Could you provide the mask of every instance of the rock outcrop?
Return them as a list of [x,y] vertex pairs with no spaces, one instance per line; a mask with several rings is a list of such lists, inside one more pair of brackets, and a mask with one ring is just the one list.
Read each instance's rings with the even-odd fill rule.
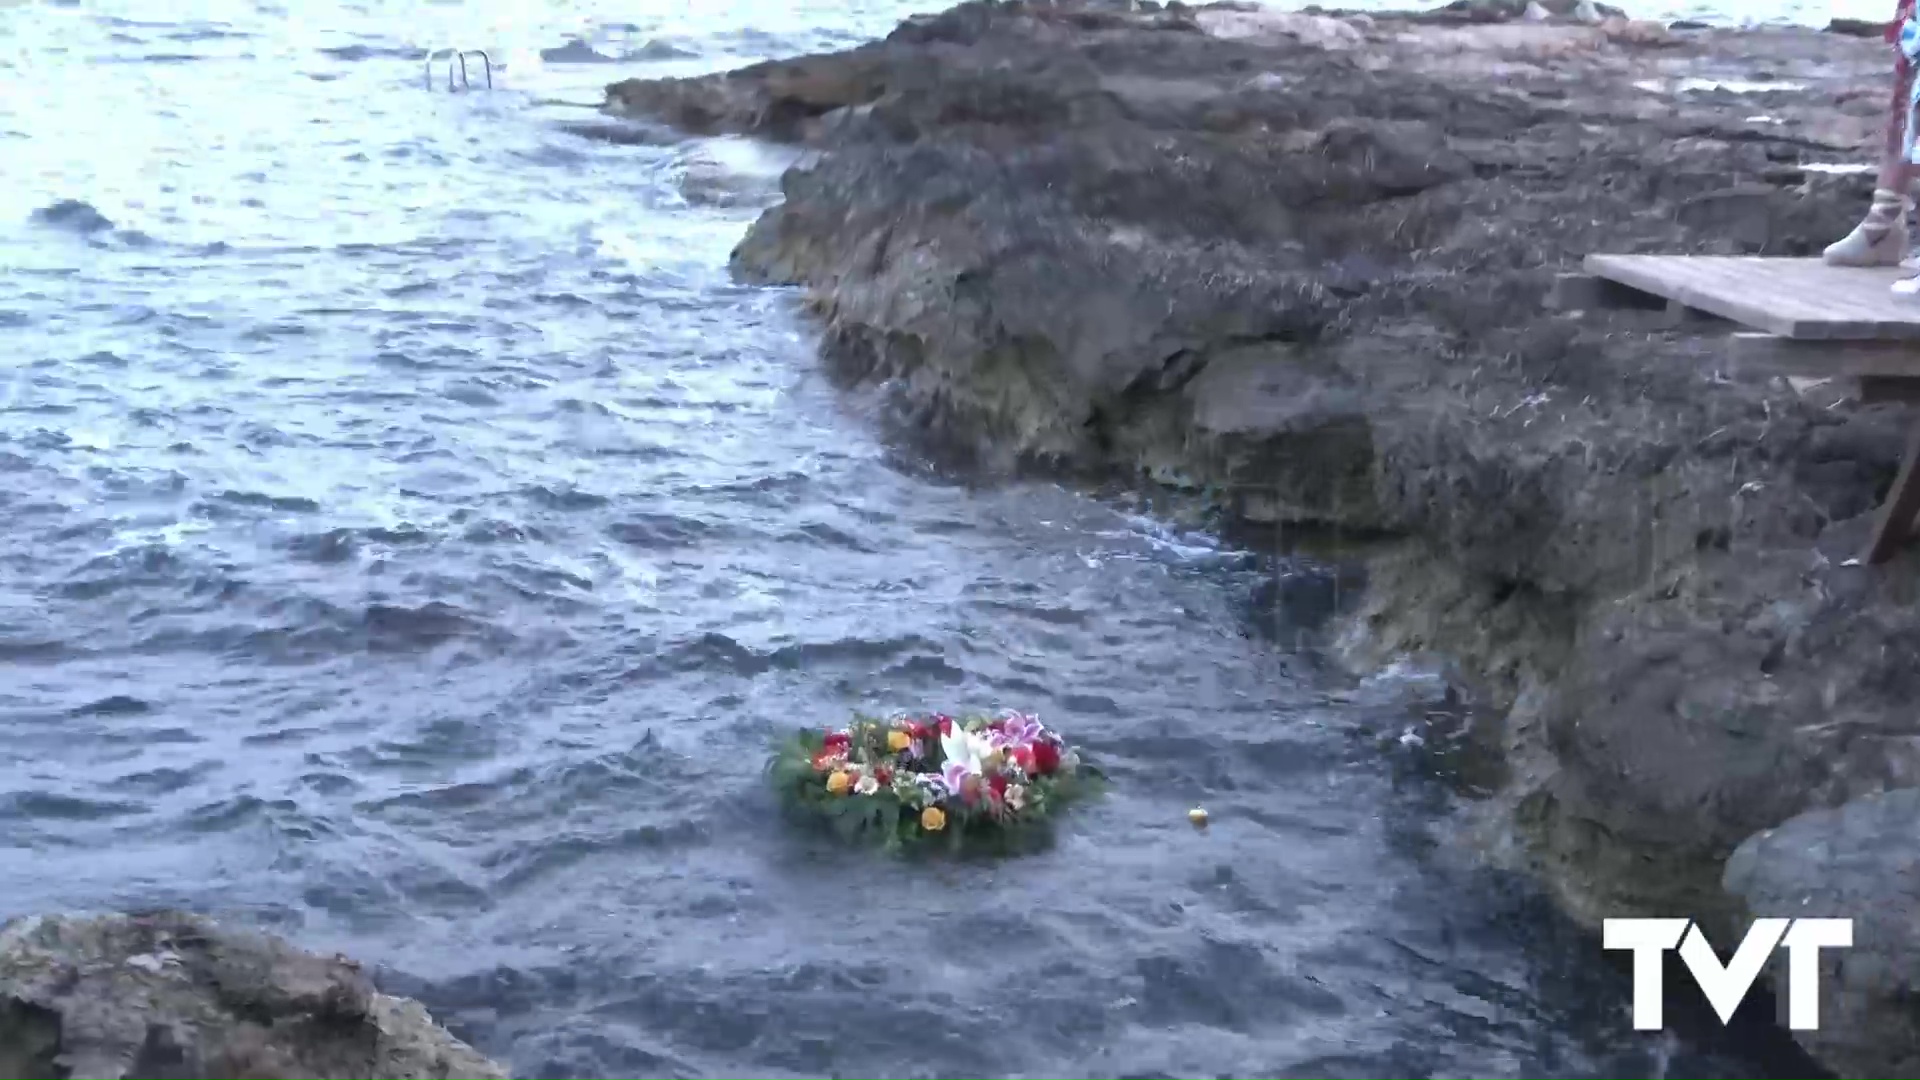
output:
[[436,1025],[419,1003],[378,993],[353,961],[310,954],[269,936],[225,928],[197,916],[175,913],[91,917],[22,917],[0,926],[0,1075],[25,1078],[310,1078],[503,1078],[504,1070]]
[[[1865,796],[1838,808],[1810,811],[1744,841],[1727,864],[1724,883],[1751,916],[1842,918],[1853,920],[1852,947],[1821,951],[1819,1030],[1797,1033],[1812,1053],[1844,1075],[1920,1075],[1920,1012],[1911,1001],[1920,958],[1920,849],[1913,838],[1920,819],[1920,788]],[[1786,1000],[1787,965],[1777,956],[1772,965],[1779,1000]]]
[[[1817,167],[1866,160],[1879,140],[1890,60],[1883,43],[1805,30],[1671,30],[1576,5],[1576,18],[1484,0],[1417,17],[1276,13],[1255,6],[975,2],[906,23],[880,43],[697,79],[625,82],[608,88],[608,110],[704,133],[751,133],[815,150],[734,254],[741,275],[805,287],[824,324],[823,359],[847,383],[881,389],[901,430],[990,462],[1100,471],[1210,492],[1230,516],[1406,538],[1379,567],[1362,638],[1372,649],[1434,651],[1464,662],[1504,708],[1509,785],[1496,809],[1575,916],[1692,915],[1729,933],[1752,908],[1722,888],[1722,866],[1742,841],[1802,812],[1920,783],[1920,625],[1913,556],[1873,570],[1852,565],[1904,438],[1899,412],[1859,406],[1840,383],[1795,386],[1729,369],[1714,338],[1650,313],[1551,313],[1541,303],[1555,276],[1591,251],[1806,255],[1849,229],[1864,205],[1871,178]],[[1911,1059],[1913,1031],[1886,1027],[1879,1057],[1843,1059],[1862,1074]]]

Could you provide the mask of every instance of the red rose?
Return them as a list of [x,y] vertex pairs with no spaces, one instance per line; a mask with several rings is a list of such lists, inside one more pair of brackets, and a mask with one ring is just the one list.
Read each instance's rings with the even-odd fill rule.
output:
[[886,767],[883,766],[876,768],[874,775],[876,782],[884,787],[890,784],[892,779],[892,770]]
[[910,737],[916,740],[925,739],[931,731],[927,726],[916,721],[906,721],[905,728]]
[[953,722],[951,718],[942,716],[937,718],[937,722],[940,733],[944,736],[950,735],[953,729]]
[[1042,740],[1031,745],[1034,767],[1034,775],[1050,775],[1058,770],[1060,762],[1060,750],[1055,744]]
[[1036,767],[1035,756],[1033,749],[1026,745],[1013,747],[1011,754],[1013,760],[1022,770],[1030,775],[1034,775]]
[[841,750],[847,748],[850,744],[850,734],[841,731],[829,732],[823,741],[823,746],[829,750]]
[[1009,782],[1004,774],[996,774],[989,779],[988,785],[993,797],[997,801],[1003,799]]

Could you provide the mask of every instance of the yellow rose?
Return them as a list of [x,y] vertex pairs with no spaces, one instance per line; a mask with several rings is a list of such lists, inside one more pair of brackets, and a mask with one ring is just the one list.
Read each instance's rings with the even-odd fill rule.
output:
[[899,752],[908,748],[912,742],[911,736],[906,732],[898,730],[888,732],[887,745],[890,751]]
[[834,794],[844,794],[850,788],[852,781],[848,773],[844,771],[836,771],[829,776],[826,784],[828,791]]
[[939,807],[929,806],[922,811],[920,818],[920,824],[925,831],[935,832],[943,830],[946,823],[946,815]]

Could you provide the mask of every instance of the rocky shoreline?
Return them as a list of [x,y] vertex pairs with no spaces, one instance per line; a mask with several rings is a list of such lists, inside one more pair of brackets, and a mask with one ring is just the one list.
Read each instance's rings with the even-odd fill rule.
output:
[[[1856,404],[1844,384],[1796,385],[1727,370],[1712,336],[1641,313],[1553,313],[1542,302],[1554,275],[1592,251],[1807,255],[1852,227],[1871,184],[1857,169],[1879,142],[1890,59],[1884,45],[1849,33],[1658,26],[1559,5],[1566,18],[1481,0],[1422,15],[1280,14],[1242,5],[973,1],[856,49],[686,80],[627,81],[608,88],[607,112],[696,134],[753,134],[811,150],[734,254],[742,277],[804,286],[824,325],[823,360],[842,381],[879,392],[897,429],[991,467],[1038,466],[1204,492],[1231,522],[1325,526],[1394,540],[1347,642],[1356,658],[1438,653],[1459,665],[1501,714],[1507,784],[1490,811],[1573,916],[1688,915],[1731,935],[1751,912],[1855,915],[1860,904],[1901,914],[1865,929],[1854,953],[1882,958],[1831,972],[1824,988],[1848,1021],[1802,1040],[1843,1075],[1890,1074],[1920,1048],[1905,990],[1919,907],[1903,834],[1877,794],[1920,784],[1920,628],[1914,555],[1876,569],[1843,565],[1860,547],[1904,440],[1899,411]],[[1835,862],[1827,835],[1855,854]]]
[[504,1080],[505,1071],[439,1026],[416,1001],[380,993],[355,961],[306,953],[273,936],[222,926],[204,917],[174,911],[127,915],[22,917],[0,924],[0,1076],[40,1078],[286,1078],[388,1077],[409,1080]]

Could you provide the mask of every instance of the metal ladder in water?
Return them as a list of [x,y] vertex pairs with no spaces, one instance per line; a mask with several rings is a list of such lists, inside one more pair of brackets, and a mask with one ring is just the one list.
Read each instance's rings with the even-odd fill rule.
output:
[[[493,90],[492,74],[490,57],[483,49],[464,50],[451,47],[429,50],[424,61],[424,77],[425,87],[430,93],[433,89],[432,63],[435,57],[441,54],[447,54],[448,73],[447,78],[447,88],[449,93],[472,90],[466,61],[468,56],[477,56],[483,61],[486,90]],[[456,86],[454,74],[457,61],[460,83]]]

